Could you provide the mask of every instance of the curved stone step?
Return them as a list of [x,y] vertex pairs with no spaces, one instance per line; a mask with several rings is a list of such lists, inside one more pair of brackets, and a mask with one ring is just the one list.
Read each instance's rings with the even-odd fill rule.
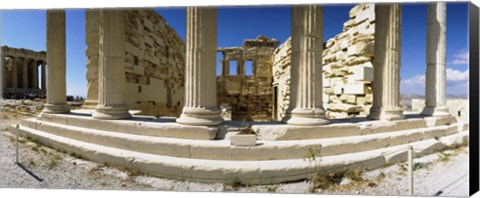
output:
[[218,131],[218,127],[196,126],[192,126],[177,124],[174,118],[163,118],[159,119],[149,116],[135,116],[127,120],[101,120],[92,118],[88,112],[84,111],[77,111],[79,110],[66,114],[42,114],[37,118],[40,120],[60,124],[80,127],[87,126],[92,129],[120,132],[141,135],[145,135],[157,137],[167,137],[189,139],[196,139],[211,140],[215,138]]
[[[246,184],[268,184],[299,180],[307,178],[314,172],[331,172],[349,169],[374,169],[392,163],[405,160],[402,154],[391,156],[396,151],[405,149],[407,145],[402,145],[370,151],[323,157],[319,157],[312,161],[300,159],[256,161],[239,161],[213,160],[182,158],[156,155],[103,146],[67,138],[21,126],[17,132],[14,126],[10,126],[10,130],[32,138],[44,144],[69,153],[74,153],[84,158],[100,163],[105,163],[109,165],[130,167],[155,176],[193,181],[208,182],[229,182],[235,178]],[[441,138],[412,143],[415,148],[420,148],[416,155],[422,155],[446,148],[468,143],[468,131]]]
[[312,150],[318,156],[327,156],[378,149],[437,137],[440,137],[458,132],[460,128],[456,125],[431,127],[386,133],[336,138],[305,140],[277,141],[261,141],[262,144],[252,147],[232,146],[228,140],[189,140],[183,139],[154,137],[98,130],[52,123],[39,120],[33,118],[22,121],[22,125],[34,129],[77,140],[105,146],[153,154],[176,157],[200,159],[225,160],[267,160],[290,159],[301,159],[311,154]]
[[[427,127],[455,124],[457,120],[453,117],[411,117],[405,120],[385,121],[381,121],[377,120],[373,121],[362,118],[336,120],[332,120],[332,124],[321,126],[297,126],[282,124],[279,122],[257,122],[251,123],[254,130],[258,132],[262,140],[270,141],[332,138],[383,133]],[[241,122],[235,121],[230,121],[219,127],[191,126],[176,124],[174,118],[157,118],[150,116],[139,116],[135,115],[132,119],[126,120],[103,120],[93,119],[88,111],[82,110],[75,110],[68,114],[43,114],[37,118],[44,121],[72,126],[82,127],[87,126],[92,129],[107,131],[111,131],[141,135],[161,137],[191,139],[210,140],[217,138],[228,138],[228,134],[224,134],[229,127],[237,127]]]
[[337,120],[332,120],[332,123],[324,126],[304,126],[282,125],[274,122],[270,123],[257,123],[252,125],[252,128],[260,134],[263,140],[273,140],[277,141],[284,140],[302,140],[309,139],[332,138],[360,135],[383,133],[429,127],[450,125],[456,123],[455,117],[423,117],[415,115],[410,115],[410,118],[402,120],[394,120],[390,121],[382,120],[368,120],[365,118],[356,118]]

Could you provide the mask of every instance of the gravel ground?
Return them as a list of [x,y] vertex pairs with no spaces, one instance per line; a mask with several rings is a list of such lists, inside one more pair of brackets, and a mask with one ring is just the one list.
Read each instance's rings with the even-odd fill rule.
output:
[[[226,191],[249,192],[305,193],[338,194],[387,195],[408,195],[407,186],[407,169],[405,163],[398,164],[366,172],[352,171],[324,179],[316,179],[314,183],[305,181],[273,185],[252,186],[244,185],[237,181],[233,181],[228,184],[209,184],[158,178],[142,174],[138,172],[115,167],[108,167],[100,164],[77,158],[21,138],[20,145],[20,161],[25,170],[15,163],[15,137],[5,129],[7,125],[18,123],[25,115],[3,114],[1,121],[0,148],[0,187],[17,188],[44,188],[67,189],[100,189],[133,190],[201,191]],[[415,195],[420,196],[468,196],[468,167],[469,147],[463,147],[415,159],[415,170],[414,175]],[[315,184],[324,184],[319,186],[312,188]],[[26,170],[30,171],[32,175],[28,174]]]

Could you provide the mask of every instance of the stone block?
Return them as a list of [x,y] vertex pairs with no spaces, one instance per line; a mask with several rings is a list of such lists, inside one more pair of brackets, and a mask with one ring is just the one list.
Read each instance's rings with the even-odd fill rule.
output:
[[345,94],[362,95],[366,93],[366,85],[364,83],[360,83],[358,84],[349,84],[343,85],[343,93]]
[[357,13],[354,19],[355,20],[355,24],[359,24],[366,21],[366,22],[370,22],[375,20],[375,13],[373,7],[369,9],[365,9],[360,12]]
[[149,46],[153,46],[154,41],[153,40],[150,36],[145,36],[144,39],[144,43]]
[[344,79],[343,77],[332,77],[334,78],[330,78],[330,82],[331,86],[337,86],[345,84]]
[[334,94],[338,95],[343,94],[343,86],[342,85],[338,85],[333,87]]
[[133,69],[133,73],[136,74],[140,75],[144,75],[144,68],[139,66],[134,66]]
[[147,29],[149,31],[153,31],[153,24],[150,20],[146,19],[144,21],[144,25],[145,29]]
[[230,137],[230,141],[231,145],[240,146],[254,146],[257,144],[256,141],[256,135],[246,134],[238,134]]
[[349,68],[351,75],[348,76],[348,80],[349,82],[364,81],[373,81],[374,75],[373,67],[366,67],[362,65],[360,66],[354,66]]
[[360,42],[352,46],[349,46],[347,52],[348,56],[352,56],[356,55],[357,56],[364,56],[373,57],[374,55],[374,42]]

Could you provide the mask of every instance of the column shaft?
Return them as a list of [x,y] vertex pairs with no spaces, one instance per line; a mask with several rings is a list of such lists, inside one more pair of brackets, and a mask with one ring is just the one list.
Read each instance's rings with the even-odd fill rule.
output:
[[16,57],[12,57],[12,76],[11,81],[12,79],[12,87],[14,91],[15,93],[18,87],[18,65],[19,61],[17,60],[20,60]]
[[217,38],[217,12],[215,8],[188,7],[186,15],[187,20],[186,35],[186,60],[185,83],[185,105],[181,115],[177,120],[178,123],[189,125],[217,125],[223,123],[223,119],[220,117],[220,113],[217,102],[216,83],[216,71],[215,66]]
[[296,6],[292,7],[292,48],[291,85],[290,101],[286,117],[281,121],[294,125],[321,125],[329,123],[325,115],[325,111],[323,107],[322,94],[323,90],[322,83],[322,63],[323,37],[323,8],[318,5],[308,5],[306,6]]
[[224,51],[222,51],[222,76],[224,77],[229,75],[229,62],[230,61],[226,60],[226,52]]
[[22,88],[25,89],[25,90],[29,88],[28,83],[29,79],[28,78],[28,67],[29,59],[25,58],[23,60],[22,77]]
[[124,92],[126,80],[124,68],[125,58],[125,36],[123,33],[125,32],[124,21],[124,11],[120,10],[101,10],[99,14],[100,17],[99,26],[99,92],[98,103],[92,116],[97,119],[126,119],[131,118],[131,114],[129,114],[127,106],[124,101]]
[[5,57],[0,47],[0,80],[1,78],[0,84],[1,82],[0,89],[0,99],[3,99],[3,95],[7,87],[7,83],[6,79],[7,76],[6,71],[7,73],[5,62]]
[[46,89],[46,64],[47,63],[43,62],[41,64],[41,88],[45,93]]
[[35,60],[33,60],[31,65],[32,69],[31,72],[32,70],[32,84],[31,82],[32,86],[32,89],[38,90],[38,62]]
[[401,5],[397,4],[375,4],[375,10],[376,23],[375,26],[375,52],[374,69],[375,67],[373,84],[374,94],[373,104],[368,117],[372,119],[393,120],[404,119],[403,108],[401,104],[400,89],[400,74],[401,40]]
[[46,77],[47,95],[47,103],[44,108],[43,113],[69,113],[66,100],[66,45],[65,12],[64,10],[47,10],[47,56],[48,68],[46,72]]
[[449,112],[446,106],[446,2],[439,2],[437,3],[429,3],[427,6],[427,37],[426,60],[427,67],[426,72],[425,107],[422,112],[423,115],[436,116],[450,116]]

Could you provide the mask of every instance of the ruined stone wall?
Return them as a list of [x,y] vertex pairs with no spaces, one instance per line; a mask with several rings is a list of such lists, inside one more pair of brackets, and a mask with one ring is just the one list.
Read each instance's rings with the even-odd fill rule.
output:
[[[272,111],[273,107],[272,100],[272,77],[273,53],[278,44],[277,40],[266,38],[268,37],[260,36],[255,39],[245,41],[242,47],[222,48],[217,49],[223,54],[222,65],[222,75],[217,77],[217,99],[222,111],[230,111],[231,115],[224,115],[224,119],[241,120],[267,121],[272,120]],[[251,61],[252,71],[252,75],[246,75],[246,61]],[[232,60],[236,61],[237,71],[230,71],[230,63]],[[235,73],[232,75],[229,73]]]
[[290,82],[291,50],[291,38],[287,38],[289,39],[283,43],[280,47],[276,49],[274,55],[273,78],[273,86],[276,91],[276,95],[274,95],[274,102],[276,105],[274,106],[275,120],[279,120],[285,116],[286,109],[287,109],[289,104],[290,88]]
[[[125,62],[124,66],[126,75],[125,100],[130,109],[142,110],[139,114],[161,116],[178,116],[181,112],[181,107],[183,107],[184,87],[184,78],[185,48],[184,43],[173,28],[171,28],[161,16],[153,10],[149,9],[143,9],[139,10],[125,10],[125,32],[126,36],[125,45]],[[87,47],[87,74],[88,88],[86,107],[91,108],[95,106],[98,94],[98,11],[94,10],[88,10],[86,15]]]
[[[323,52],[323,86],[324,92],[323,96],[324,106],[327,111],[328,118],[338,118],[351,117],[360,114],[368,114],[373,99],[371,82],[373,81],[373,72],[374,30],[374,4],[359,4],[350,10],[349,14],[350,19],[344,23],[343,31],[327,41],[326,46]],[[289,89],[291,49],[290,39],[289,39],[275,51],[273,69],[274,79],[273,86],[277,88],[277,100],[275,110],[278,119],[282,118],[289,103]]]
[[334,118],[339,118],[350,117],[360,114],[368,114],[373,100],[372,87],[371,83],[373,79],[374,34],[375,27],[374,26],[375,19],[374,4],[359,4],[350,10],[349,14],[350,19],[344,23],[343,31],[327,41],[326,47],[323,60],[324,64],[323,68],[324,80],[324,93],[328,96],[327,116]]

